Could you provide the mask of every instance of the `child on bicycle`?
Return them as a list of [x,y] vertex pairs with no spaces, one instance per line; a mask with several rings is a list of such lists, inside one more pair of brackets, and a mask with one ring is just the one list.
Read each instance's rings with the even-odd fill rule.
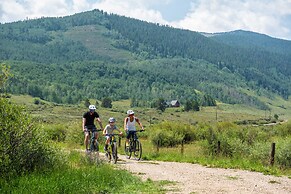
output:
[[110,143],[110,138],[109,134],[114,134],[113,131],[116,130],[118,131],[120,136],[123,134],[117,127],[115,124],[115,120],[116,122],[115,118],[111,117],[110,119],[109,117],[109,124],[106,125],[103,131],[103,135],[105,135],[106,139],[105,144],[104,151],[107,151],[109,143]]
[[144,130],[144,128],[142,124],[137,117],[134,116],[134,111],[130,110],[128,110],[127,113],[128,116],[124,119],[124,128],[127,134],[126,139],[126,145],[129,145],[129,140],[132,135],[133,137],[136,132],[136,129],[135,124],[138,123],[138,125],[142,128],[140,129]]

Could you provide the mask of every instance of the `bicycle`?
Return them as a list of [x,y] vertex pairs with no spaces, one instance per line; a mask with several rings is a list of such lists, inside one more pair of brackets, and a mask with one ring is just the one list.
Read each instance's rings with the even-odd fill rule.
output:
[[138,132],[142,132],[145,130],[138,130],[133,134],[134,135],[130,137],[129,142],[129,146],[126,145],[126,141],[125,144],[125,150],[126,158],[129,159],[131,158],[133,152],[134,157],[136,160],[140,160],[142,155],[142,145],[138,138],[136,134]]
[[109,140],[110,140],[108,148],[105,154],[105,155],[108,160],[108,162],[111,162],[112,157],[113,159],[114,164],[116,164],[118,159],[117,143],[115,137],[115,135],[120,135],[118,134],[106,134],[106,136],[109,136]]
[[[90,130],[88,130],[89,134],[89,150],[87,150],[87,154],[90,154],[91,157],[90,158],[95,161],[95,157],[96,159],[97,164],[99,160],[99,144],[96,138],[95,137],[95,133],[100,132],[98,131],[103,131],[100,129],[98,129],[93,132]],[[93,157],[92,155],[93,152]]]

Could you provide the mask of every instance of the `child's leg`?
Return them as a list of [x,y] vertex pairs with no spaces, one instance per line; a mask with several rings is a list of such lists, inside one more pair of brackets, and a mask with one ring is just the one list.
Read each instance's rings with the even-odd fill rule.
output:
[[108,145],[110,141],[108,136],[106,136],[107,139],[106,140],[104,150],[107,151],[108,147]]

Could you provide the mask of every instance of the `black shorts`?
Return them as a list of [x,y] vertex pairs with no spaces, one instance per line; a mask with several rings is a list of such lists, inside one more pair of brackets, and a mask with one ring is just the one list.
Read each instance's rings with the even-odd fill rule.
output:
[[88,132],[91,131],[89,132],[93,132],[97,131],[97,129],[95,125],[87,125],[89,126],[85,126],[85,130]]
[[130,137],[134,138],[136,133],[136,131],[127,131],[127,135],[126,138],[129,139],[130,139]]

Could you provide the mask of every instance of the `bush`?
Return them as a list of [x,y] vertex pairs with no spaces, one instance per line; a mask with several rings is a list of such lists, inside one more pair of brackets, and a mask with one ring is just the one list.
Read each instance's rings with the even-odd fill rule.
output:
[[277,162],[282,166],[287,168],[291,168],[291,140],[289,135],[289,139],[287,139],[281,142],[278,142],[276,147],[277,149],[275,156],[275,161],[279,161]]
[[256,162],[260,161],[262,164],[267,165],[269,164],[270,154],[271,147],[271,143],[269,142],[263,141],[265,142],[257,142],[253,144],[250,148],[250,153],[248,158],[255,162]]
[[31,121],[30,116],[24,112],[24,109],[16,105],[12,104],[6,99],[0,98],[0,172],[1,176],[7,178],[24,173],[29,172],[36,170],[40,170],[46,168],[52,168],[56,163],[58,158],[55,152],[52,147],[46,144],[46,140],[43,133],[40,133],[38,129],[34,125]]
[[275,130],[276,134],[282,137],[285,137],[291,134],[291,121],[290,121],[286,123],[281,125],[277,125],[275,128]]
[[47,138],[47,139],[59,142],[64,142],[66,138],[67,131],[67,127],[65,125],[61,124],[54,124],[56,125],[51,124],[44,127],[44,132]]
[[152,142],[155,146],[159,145],[161,147],[173,147],[178,145],[182,143],[182,141],[187,142],[185,143],[190,142],[194,140],[196,136],[195,135],[194,127],[189,125],[180,124],[180,123],[163,122],[159,124],[155,125],[151,131],[151,137],[150,137]]
[[[66,137],[65,141],[68,143],[82,145],[84,144],[84,132],[82,131],[81,124],[79,123],[72,123],[72,125],[68,126],[67,130]],[[100,135],[100,133],[98,134]],[[98,137],[100,138],[100,136]]]

